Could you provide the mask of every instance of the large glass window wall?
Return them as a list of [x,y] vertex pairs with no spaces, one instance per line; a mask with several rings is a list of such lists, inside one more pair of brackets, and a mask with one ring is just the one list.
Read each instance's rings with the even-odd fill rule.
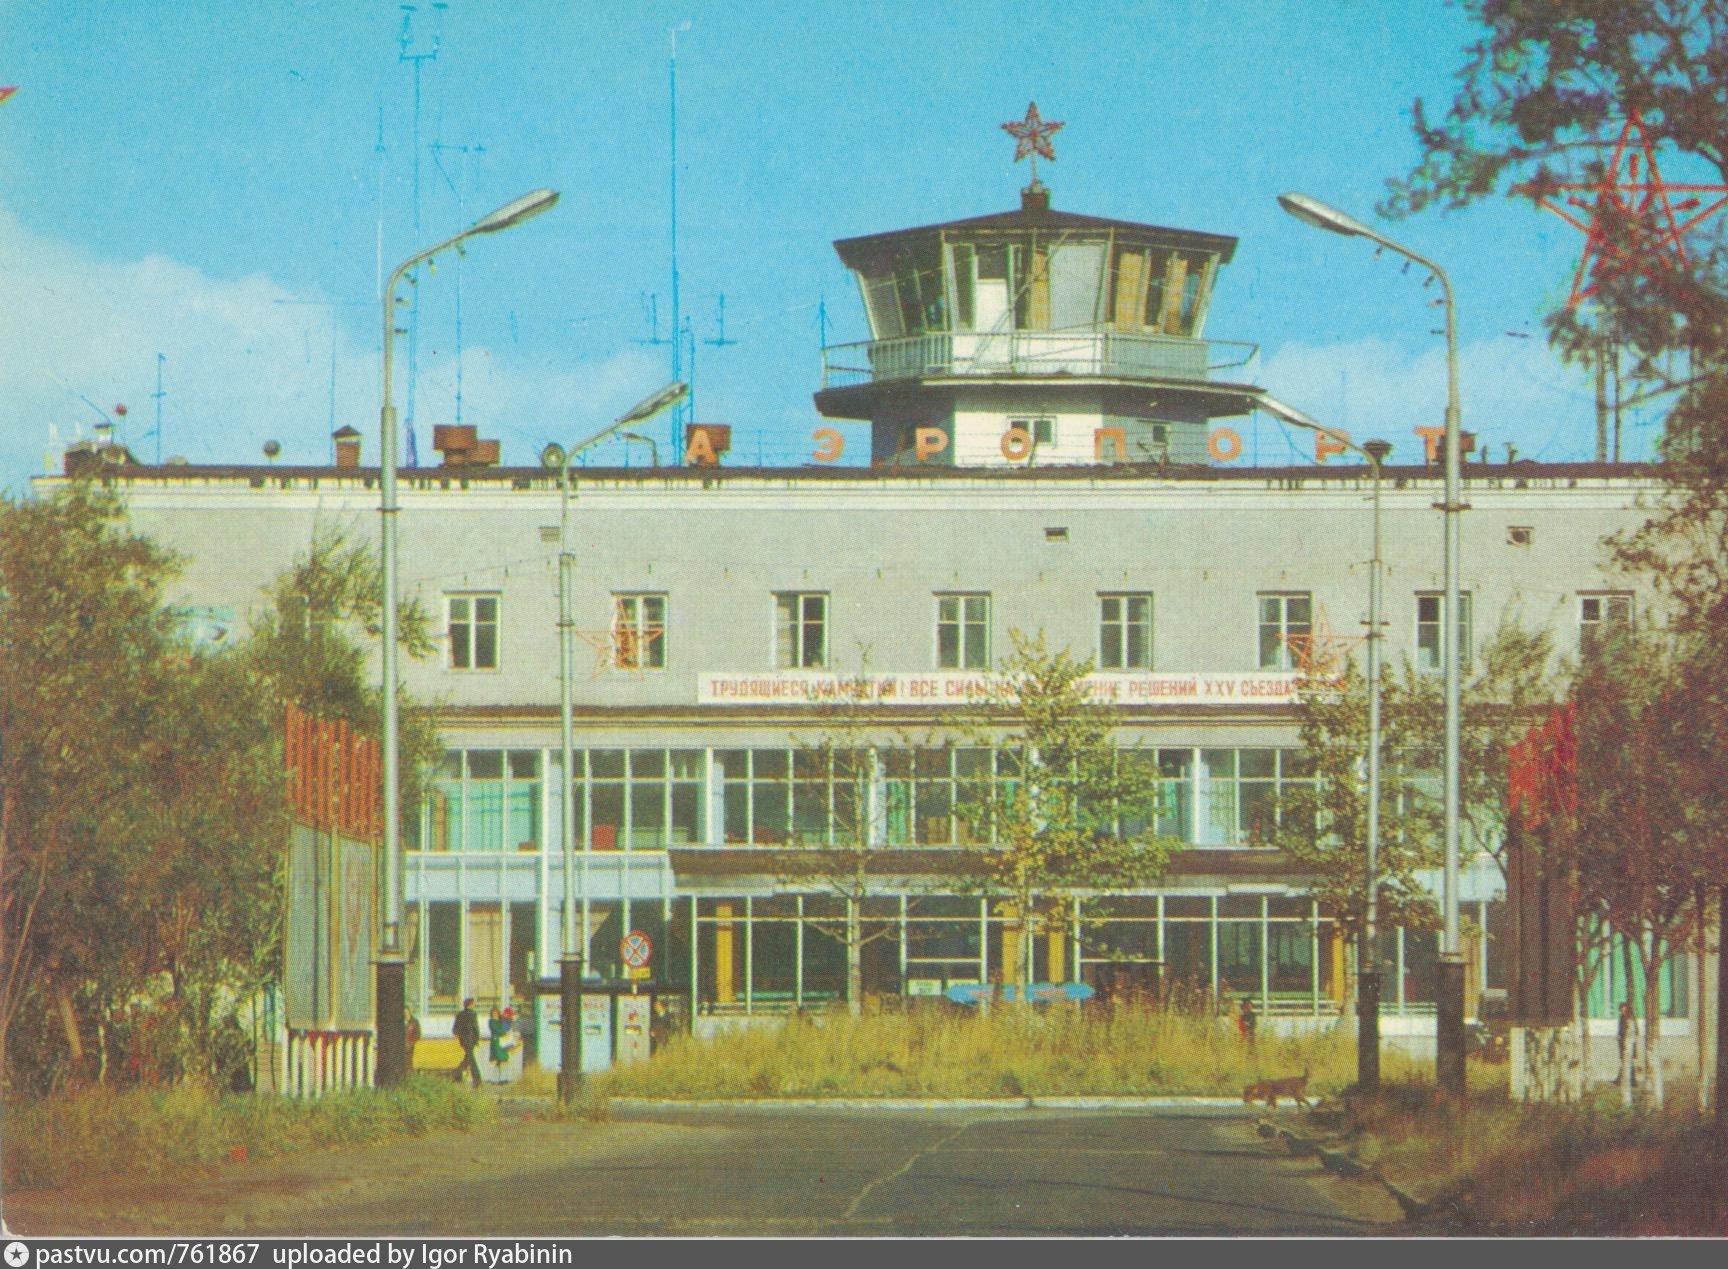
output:
[[[1012,751],[969,746],[838,750],[791,747],[707,750],[690,748],[582,749],[575,751],[572,786],[576,846],[582,850],[656,850],[684,846],[976,846],[989,844],[979,811],[991,801],[993,788],[1021,777],[1020,757]],[[411,848],[439,852],[498,853],[559,847],[558,750],[468,749],[445,753],[411,838]],[[1312,766],[1289,748],[1123,748],[1120,761],[1149,767],[1157,780],[1156,832],[1195,847],[1239,847],[1263,844],[1295,785],[1312,781]],[[1123,823],[1126,833],[1146,830],[1141,820]]]
[[[1061,921],[1047,904],[1033,914],[1032,969],[1034,981],[1081,981],[1110,992],[1145,991],[1179,1007],[1228,1009],[1240,997],[1251,996],[1262,1010],[1288,1014],[1328,1013],[1342,1002],[1342,958],[1329,917],[1307,896],[1257,895],[1150,895],[1054,901],[1066,907]],[[831,894],[700,899],[693,910],[696,1000],[702,1013],[754,1013],[820,1005],[844,998],[846,953],[843,900]],[[868,898],[861,909],[863,984],[867,997],[936,997],[957,984],[1016,981],[1024,942],[1020,917],[1011,906],[987,897],[921,894]],[[1420,978],[1419,936],[1412,934],[1407,965]],[[1407,995],[1409,1013],[1430,1012],[1414,988]],[[1387,1003],[1388,1013],[1406,1010],[1396,994]],[[1394,957],[1403,940],[1389,930]]]

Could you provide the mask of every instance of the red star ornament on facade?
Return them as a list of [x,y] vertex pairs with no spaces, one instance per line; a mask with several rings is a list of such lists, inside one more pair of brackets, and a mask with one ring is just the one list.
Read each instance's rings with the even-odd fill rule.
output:
[[1690,264],[1685,235],[1728,204],[1728,185],[1666,182],[1661,175],[1653,143],[1647,135],[1639,113],[1634,109],[1609,149],[1602,177],[1593,183],[1529,183],[1515,188],[1586,234],[1585,250],[1575,274],[1567,306],[1571,308],[1594,293],[1602,281],[1634,272],[1655,276],[1660,271],[1683,270]]
[[1049,138],[1065,126],[1063,122],[1042,120],[1035,102],[1030,102],[1024,120],[1003,123],[1001,127],[1017,139],[1015,162],[1030,157],[1032,186],[1037,186],[1036,163],[1039,155],[1053,162],[1056,156]]
[[1304,678],[1322,681],[1334,681],[1342,677],[1351,652],[1356,645],[1366,642],[1366,636],[1351,636],[1332,633],[1324,606],[1317,605],[1308,633],[1286,634],[1281,640],[1289,650],[1298,670]]
[[649,648],[665,631],[658,626],[633,627],[620,624],[603,629],[574,629],[575,636],[596,651],[596,660],[593,677],[598,678],[607,671],[641,672],[649,667]]

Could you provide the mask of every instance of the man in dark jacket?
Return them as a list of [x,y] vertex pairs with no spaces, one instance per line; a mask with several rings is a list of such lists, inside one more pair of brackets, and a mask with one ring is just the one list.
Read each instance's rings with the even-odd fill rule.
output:
[[471,1074],[473,1088],[478,1089],[482,1081],[475,1056],[475,1050],[481,1038],[473,998],[467,998],[454,1021],[453,1034],[463,1052],[462,1060],[454,1071],[454,1079],[460,1084],[464,1071]]

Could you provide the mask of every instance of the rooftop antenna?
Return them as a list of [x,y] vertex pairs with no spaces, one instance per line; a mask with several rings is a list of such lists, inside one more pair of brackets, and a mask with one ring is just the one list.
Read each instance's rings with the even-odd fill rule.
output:
[[156,465],[162,465],[163,436],[162,431],[162,403],[166,394],[163,388],[163,366],[165,362],[165,354],[158,352],[156,356],[156,390],[151,394],[155,404],[155,415],[153,432],[156,440]]
[[47,375],[68,392],[90,407],[97,415],[103,425],[113,427],[113,421],[108,412],[98,405],[90,398],[75,388],[57,374],[48,370]]
[[[338,332],[336,318],[336,309],[343,307],[371,307],[371,301],[296,300],[278,299],[273,302],[280,306],[301,306],[325,309],[330,325],[330,338],[328,404],[329,425],[326,435],[332,434],[336,429],[336,400]],[[334,441],[330,441],[330,461],[335,462]]]
[[[677,105],[676,86],[677,42],[678,34],[691,30],[693,23],[688,19],[666,28],[670,39],[669,74],[670,229],[671,341],[671,380],[675,382],[685,380],[681,355],[682,330],[680,308],[677,225]],[[673,406],[669,413],[672,453],[679,454],[683,452],[679,442],[682,422],[691,415],[691,400],[687,397],[683,404]]]
[[377,178],[377,215],[375,257],[375,300],[381,304],[383,300],[384,278],[383,266],[384,244],[384,201],[386,148],[384,134],[384,104],[380,95],[378,107],[377,137],[375,147]]
[[[434,0],[431,6],[436,16],[429,49],[414,52],[413,18],[418,6],[410,3],[400,5],[404,18],[399,40],[399,63],[410,64],[413,74],[413,106],[411,136],[411,169],[412,219],[415,241],[419,241],[421,226],[420,135],[422,68],[425,63],[436,61],[441,45],[443,12],[449,6],[442,0]],[[418,467],[417,445],[415,433],[417,374],[417,351],[420,303],[417,272],[409,276],[411,298],[407,335],[407,380],[403,421],[406,437],[407,466]]]
[[657,345],[666,344],[668,340],[660,338],[658,332],[658,294],[643,293],[641,297],[643,316],[649,332],[648,338],[635,341],[642,344]]
[[716,320],[717,332],[716,337],[702,341],[714,347],[722,347],[735,344],[739,341],[726,338],[725,327],[725,293],[720,293],[717,298],[717,311]]
[[[458,201],[458,222],[466,225],[465,196],[469,155],[486,152],[484,145],[448,145],[436,140],[430,145],[435,165]],[[454,281],[455,287],[455,424],[460,425],[463,419],[463,337],[462,314],[462,262],[466,253],[459,244],[456,253]],[[453,181],[439,156],[446,151],[461,155],[459,167],[460,181]]]

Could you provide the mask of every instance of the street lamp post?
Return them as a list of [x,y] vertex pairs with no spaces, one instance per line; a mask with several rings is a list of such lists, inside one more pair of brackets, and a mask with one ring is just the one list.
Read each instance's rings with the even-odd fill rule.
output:
[[1461,1097],[1466,1089],[1464,1018],[1464,964],[1459,933],[1460,775],[1461,693],[1459,556],[1460,552],[1461,480],[1460,419],[1455,304],[1449,277],[1437,263],[1392,240],[1345,213],[1306,195],[1286,192],[1277,199],[1286,211],[1309,225],[1344,235],[1363,237],[1427,269],[1440,282],[1445,313],[1447,388],[1443,444],[1444,481],[1443,528],[1444,554],[1442,644],[1444,715],[1443,818],[1444,861],[1442,942],[1440,951],[1437,1011],[1436,1080],[1440,1090]]
[[560,1051],[559,1098],[566,1104],[573,1101],[580,1087],[581,1073],[581,982],[584,962],[577,933],[575,871],[575,822],[573,784],[573,696],[574,626],[572,607],[574,555],[570,538],[571,469],[576,456],[627,426],[649,419],[680,401],[689,393],[687,383],[673,382],[637,404],[605,428],[566,451],[552,443],[542,452],[542,465],[560,470],[559,630],[560,634],[561,810],[561,849],[563,881],[560,970]]
[[1325,427],[1301,411],[1263,393],[1257,399],[1259,405],[1282,420],[1324,436],[1361,455],[1370,463],[1372,486],[1372,556],[1370,565],[1366,677],[1368,697],[1366,847],[1364,890],[1364,914],[1358,958],[1358,1087],[1368,1092],[1378,1089],[1380,1080],[1380,1038],[1379,1029],[1380,973],[1376,965],[1378,868],[1380,827],[1382,725],[1381,708],[1382,577],[1383,573],[1381,499],[1383,462],[1393,447],[1386,441],[1374,438],[1357,445],[1341,432]]
[[512,227],[550,208],[560,196],[552,189],[538,189],[499,208],[460,233],[403,261],[389,276],[381,298],[383,311],[380,486],[382,598],[382,778],[385,891],[382,943],[375,965],[377,1040],[374,1081],[380,1088],[396,1085],[406,1074],[405,1007],[405,960],[401,937],[403,906],[400,825],[400,794],[397,503],[398,449],[397,418],[392,391],[395,290],[402,277],[415,266],[472,237]]

